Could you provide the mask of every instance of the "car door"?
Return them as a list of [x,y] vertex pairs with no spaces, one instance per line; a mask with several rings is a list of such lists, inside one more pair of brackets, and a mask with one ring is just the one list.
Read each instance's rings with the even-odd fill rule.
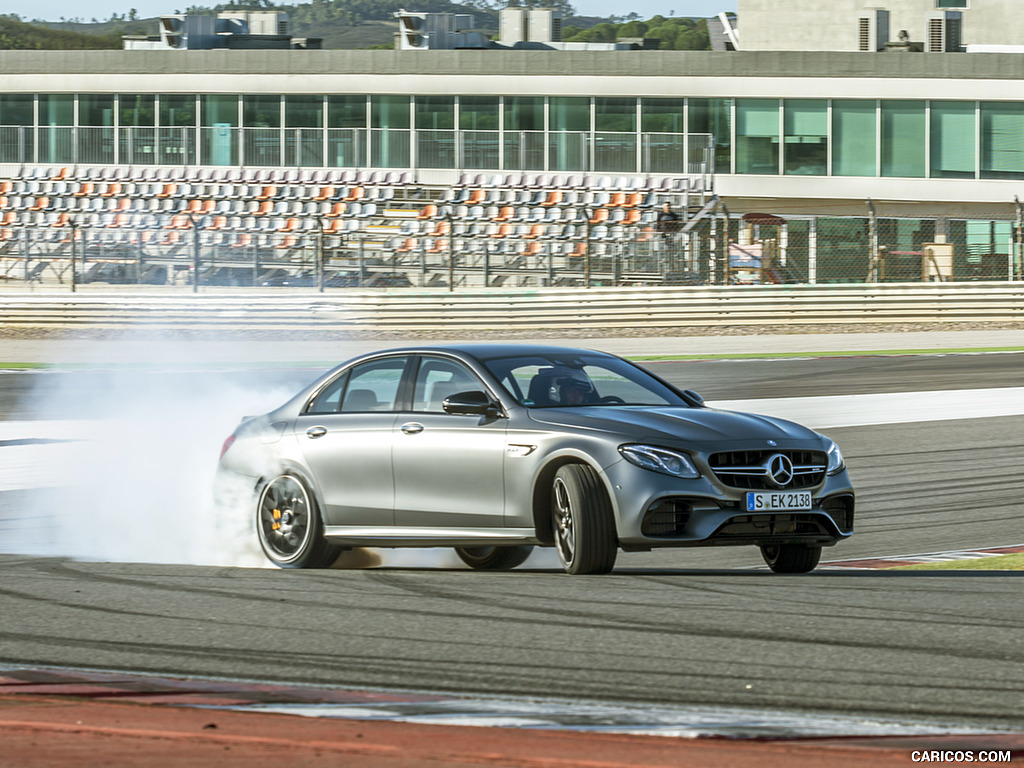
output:
[[401,383],[409,360],[409,356],[389,356],[358,364],[331,382],[316,395],[296,423],[296,435],[325,503],[324,517],[327,525],[390,526],[394,525],[394,480],[392,462],[392,446]]
[[454,528],[499,527],[503,525],[504,505],[504,461],[507,422],[505,418],[446,414],[441,406],[446,396],[465,391],[487,391],[485,385],[468,367],[451,358],[422,356],[417,369],[410,410],[400,413],[395,424],[394,459],[396,526],[428,526]]

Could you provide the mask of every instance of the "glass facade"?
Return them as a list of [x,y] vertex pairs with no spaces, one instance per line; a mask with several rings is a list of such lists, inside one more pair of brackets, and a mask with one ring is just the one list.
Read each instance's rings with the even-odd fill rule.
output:
[[881,101],[881,175],[885,177],[924,177],[926,173],[926,106],[925,102],[905,101]]
[[780,124],[779,101],[774,99],[737,99],[735,108],[736,116],[736,172],[742,174],[779,174],[779,138]]
[[[928,100],[776,99],[408,95],[40,94],[0,94],[0,162],[244,165],[248,166],[417,168],[604,173],[697,173],[712,156],[717,174],[960,179],[1024,179],[1024,102]],[[713,151],[705,153],[708,137],[713,137]]]
[[827,175],[828,135],[828,105],[826,100],[785,100],[784,105],[784,173],[794,175]]
[[981,178],[998,179],[1024,179],[1024,103],[1003,103],[981,102],[980,110],[981,140],[980,144],[981,162]]
[[869,177],[877,175],[877,132],[876,121],[877,103],[873,100],[837,100],[832,102],[832,176],[864,176]]

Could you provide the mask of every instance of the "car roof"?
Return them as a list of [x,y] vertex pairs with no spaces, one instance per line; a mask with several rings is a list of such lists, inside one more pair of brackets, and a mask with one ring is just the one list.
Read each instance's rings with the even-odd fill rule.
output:
[[613,356],[608,353],[597,350],[556,345],[507,342],[471,342],[467,343],[454,343],[412,346],[381,350],[368,356],[384,353],[415,353],[424,354],[435,352],[459,353],[480,360],[487,360],[496,358],[539,355],[544,356],[550,355],[583,354]]

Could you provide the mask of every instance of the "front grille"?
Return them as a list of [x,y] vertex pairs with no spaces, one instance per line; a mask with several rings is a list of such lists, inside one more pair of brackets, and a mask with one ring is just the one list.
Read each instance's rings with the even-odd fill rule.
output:
[[820,515],[809,513],[746,515],[731,518],[718,529],[709,539],[717,541],[739,540],[746,541],[765,541],[812,537],[820,539],[825,538],[834,538],[835,534],[826,528],[827,520]]
[[792,480],[784,486],[787,490],[810,488],[823,482],[827,465],[827,455],[822,451],[780,450],[769,449],[725,452],[717,453],[710,456],[709,463],[716,477],[727,486],[747,490],[775,490],[779,488],[769,477],[767,467],[771,458],[777,454],[782,454],[792,462],[794,473]]
[[854,496],[847,494],[828,497],[822,503],[822,509],[831,516],[840,530],[844,532],[849,532],[853,530],[854,510]]
[[641,523],[641,532],[646,536],[677,536],[683,534],[692,511],[692,505],[683,499],[663,499],[658,504],[647,511]]

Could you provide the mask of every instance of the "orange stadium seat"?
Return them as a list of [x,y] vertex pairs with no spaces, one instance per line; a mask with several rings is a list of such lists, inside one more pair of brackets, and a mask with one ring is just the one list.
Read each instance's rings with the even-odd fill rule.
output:
[[540,204],[543,206],[547,206],[547,207],[559,205],[563,199],[563,193],[561,189],[554,189],[549,192],[546,199]]

